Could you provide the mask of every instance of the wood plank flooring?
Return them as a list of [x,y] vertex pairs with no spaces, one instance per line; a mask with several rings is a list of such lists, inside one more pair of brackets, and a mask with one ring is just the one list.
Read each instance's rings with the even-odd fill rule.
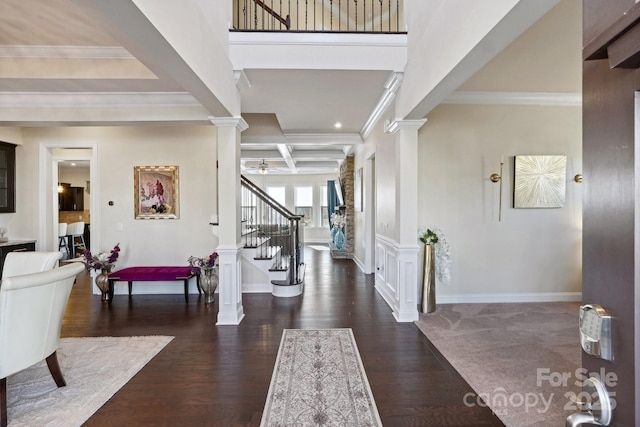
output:
[[63,323],[62,337],[104,336],[170,335],[176,338],[87,421],[86,426],[259,426],[283,328],[352,328],[382,421],[385,426],[503,426],[488,408],[464,406],[463,396],[472,390],[439,353],[413,323],[397,323],[387,305],[375,290],[373,275],[363,275],[352,260],[333,260],[328,251],[320,251],[307,247],[305,251],[306,271],[304,295],[293,298],[276,298],[268,294],[243,294],[243,303],[246,316],[239,326],[215,326],[217,302],[207,309],[197,295],[191,295],[189,303],[185,304],[184,295],[116,295],[111,307],[102,304],[99,296],[91,294],[89,275],[81,273],[72,293]]

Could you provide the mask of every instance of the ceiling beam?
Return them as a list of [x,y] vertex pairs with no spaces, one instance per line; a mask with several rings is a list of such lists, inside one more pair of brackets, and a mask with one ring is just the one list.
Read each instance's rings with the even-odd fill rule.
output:
[[277,147],[287,165],[290,169],[293,174],[297,173],[296,164],[292,158],[288,147],[284,144],[278,144]]
[[291,157],[297,162],[307,160],[311,161],[316,160],[334,160],[339,161],[344,159],[345,157],[343,150],[295,150],[291,153]]
[[[124,0],[107,1],[97,0],[72,0],[82,11],[96,20],[129,52],[161,78],[169,78],[176,82],[197,99],[212,115],[222,117],[233,116],[239,104],[239,94],[235,94],[238,99],[228,100],[229,107],[222,103],[214,91],[215,84],[212,77],[223,74],[214,67],[228,67],[229,81],[233,88],[232,68],[230,63],[207,63],[203,65],[193,60],[194,52],[180,52],[173,46],[178,46],[182,41],[180,33],[163,34],[160,29],[172,25],[177,28],[183,23],[185,28],[202,29],[207,26],[197,24],[199,18],[196,14],[197,10],[193,8],[186,8],[183,4],[170,6],[182,8],[182,13],[172,15],[174,19],[183,22],[171,22],[165,10],[169,4],[155,5],[149,2],[142,3],[147,9],[143,12],[134,1]],[[209,57],[206,52],[197,51],[199,56]],[[211,33],[209,39],[216,40],[216,34]],[[195,22],[184,22],[192,18]],[[153,15],[154,23],[148,16]]]
[[296,134],[290,133],[292,134],[283,134],[287,139],[289,145],[328,145],[343,144],[347,145],[358,144],[363,144],[362,136],[358,133],[318,133]]
[[272,149],[274,150],[241,150],[241,158],[248,160],[259,160],[263,159],[268,160],[281,160],[282,156],[279,150]]

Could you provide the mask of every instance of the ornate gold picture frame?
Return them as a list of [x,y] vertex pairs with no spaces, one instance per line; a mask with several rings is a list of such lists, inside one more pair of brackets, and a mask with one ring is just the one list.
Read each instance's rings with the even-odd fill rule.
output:
[[178,166],[134,166],[134,199],[135,219],[175,219],[179,218],[179,197],[178,174]]

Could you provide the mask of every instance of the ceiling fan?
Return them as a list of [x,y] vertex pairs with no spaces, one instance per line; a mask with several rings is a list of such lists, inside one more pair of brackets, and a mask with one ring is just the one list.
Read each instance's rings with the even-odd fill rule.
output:
[[290,173],[290,169],[284,162],[275,160],[270,160],[268,163],[265,158],[259,161],[257,160],[254,161],[248,160],[242,162],[242,167],[243,173],[252,174],[269,175],[273,174],[277,175],[282,174],[286,174]]
[[258,164],[257,168],[259,173],[262,174],[267,174],[269,170],[269,166],[268,165],[265,161],[266,160],[262,159],[261,163]]

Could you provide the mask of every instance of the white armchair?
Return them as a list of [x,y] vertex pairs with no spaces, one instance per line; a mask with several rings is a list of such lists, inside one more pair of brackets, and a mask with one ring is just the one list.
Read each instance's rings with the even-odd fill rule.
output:
[[5,427],[7,423],[7,377],[31,366],[45,359],[52,376],[59,388],[66,385],[58,362],[56,353],[59,343],[62,320],[72,286],[78,273],[84,270],[84,264],[76,262],[51,270],[4,278],[0,286],[0,426]]
[[38,272],[53,269],[57,264],[58,260],[62,258],[62,252],[41,252],[27,251],[25,252],[9,252],[6,256],[2,272],[2,279],[15,276]]

